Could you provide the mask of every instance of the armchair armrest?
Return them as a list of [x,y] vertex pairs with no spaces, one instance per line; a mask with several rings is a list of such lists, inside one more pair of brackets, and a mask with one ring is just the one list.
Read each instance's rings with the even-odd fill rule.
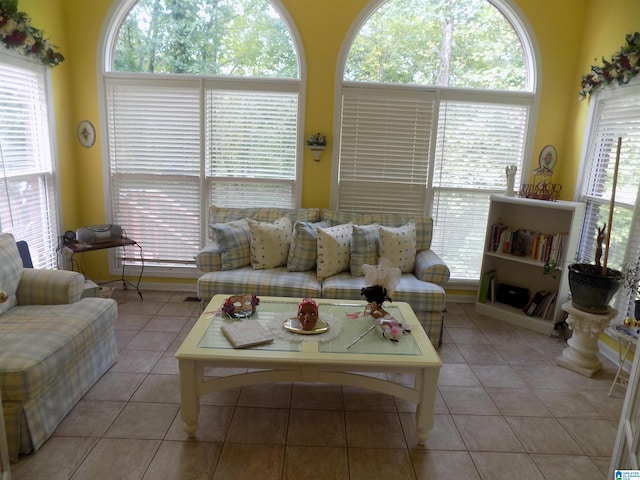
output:
[[202,272],[210,272],[222,270],[221,250],[216,241],[209,243],[199,251],[195,258],[196,265]]
[[16,292],[17,302],[18,305],[44,305],[67,304],[75,303],[81,298],[83,291],[85,279],[83,275],[77,272],[61,270],[31,269],[24,269]]
[[434,252],[430,249],[417,252],[414,273],[417,278],[423,281],[433,283],[443,287],[450,278],[450,270],[441,258]]

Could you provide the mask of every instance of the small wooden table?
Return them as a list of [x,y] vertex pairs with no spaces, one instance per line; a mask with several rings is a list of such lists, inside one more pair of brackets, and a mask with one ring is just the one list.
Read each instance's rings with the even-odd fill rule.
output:
[[[213,392],[252,384],[289,381],[322,382],[356,386],[395,396],[416,403],[416,435],[420,444],[424,444],[433,426],[438,377],[442,362],[408,303],[394,302],[384,307],[391,315],[412,330],[411,334],[404,335],[395,343],[383,338],[378,330],[371,332],[350,348],[346,347],[371,325],[371,317],[347,318],[347,313],[362,312],[367,302],[317,299],[321,320],[324,312],[340,323],[342,329],[337,337],[326,342],[312,341],[297,342],[276,337],[275,342],[244,349],[234,349],[219,328],[223,325],[237,321],[217,313],[228,295],[215,295],[175,354],[179,361],[181,389],[181,415],[185,432],[192,438],[198,428],[199,396]],[[296,310],[300,299],[275,297],[260,297],[260,303],[252,317],[246,322],[258,322],[267,328]],[[361,374],[367,372],[415,374],[414,386],[409,386]],[[246,368],[245,373],[204,379],[204,367]]]
[[136,284],[134,284],[125,279],[125,263],[122,261],[122,270],[120,279],[102,283],[109,283],[115,281],[121,281],[124,289],[129,285],[134,288],[135,288],[142,301],[143,297],[139,287],[144,269],[144,260],[142,248],[135,240],[127,237],[124,237],[119,239],[110,241],[93,244],[77,242],[66,243],[64,246],[71,254],[70,259],[72,270],[73,268],[73,258],[76,253],[81,253],[94,251],[98,250],[115,248],[120,247],[134,246],[138,247],[141,263],[141,269]]

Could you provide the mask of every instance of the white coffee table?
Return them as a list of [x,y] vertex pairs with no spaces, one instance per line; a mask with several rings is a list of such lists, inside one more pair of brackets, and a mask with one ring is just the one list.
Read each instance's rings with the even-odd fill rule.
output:
[[[350,348],[345,348],[371,324],[371,317],[348,318],[346,314],[362,312],[366,302],[317,299],[321,320],[326,314],[335,322],[340,322],[341,334],[333,340],[296,342],[276,337],[273,343],[242,349],[234,349],[220,330],[221,325],[236,321],[216,313],[229,295],[217,295],[210,302],[176,353],[179,363],[181,387],[181,416],[185,432],[192,438],[198,428],[199,397],[212,392],[254,384],[289,381],[320,382],[356,386],[395,396],[416,403],[416,435],[420,444],[424,444],[433,426],[433,418],[439,372],[442,362],[409,305],[400,301],[385,305],[385,309],[412,331],[395,343],[383,338],[378,327]],[[256,321],[266,326],[296,311],[300,298],[260,297],[260,303],[251,319],[243,321]],[[361,374],[368,372],[415,374],[415,381],[413,387]],[[204,379],[204,367],[247,368],[245,373]]]

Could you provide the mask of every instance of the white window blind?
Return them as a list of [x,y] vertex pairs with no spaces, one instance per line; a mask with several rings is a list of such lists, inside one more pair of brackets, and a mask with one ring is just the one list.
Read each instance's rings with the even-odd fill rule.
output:
[[201,202],[200,121],[200,88],[198,82],[165,85],[157,83],[132,84],[111,79],[107,88],[111,192],[113,222],[122,225],[127,235],[142,246],[146,265],[169,265],[175,263],[191,263],[200,246]]
[[343,92],[338,187],[338,209],[358,211],[401,212],[420,214],[424,211],[429,169],[428,161],[433,128],[435,94],[428,92],[418,92],[411,94],[404,94],[396,90],[383,90],[375,91],[370,89],[344,88]]
[[8,55],[0,54],[0,231],[12,233],[17,240],[24,240],[28,243],[34,267],[39,268],[57,268],[58,225],[54,175],[54,166],[51,149],[47,102],[46,73],[45,67],[25,60],[16,59]]
[[[610,247],[608,257],[608,266],[617,269],[636,263],[640,257],[640,214],[638,193],[640,173],[640,85],[636,85],[604,90],[595,94],[591,98],[590,127],[587,133],[587,147],[585,151],[583,182],[581,187],[579,200],[585,202],[586,210],[579,250],[579,261],[593,262],[596,246],[597,229],[608,222],[613,183],[618,137],[622,138],[620,161],[616,189],[616,200],[611,231]],[[623,289],[618,292],[615,301],[615,306],[622,315],[633,314],[633,301],[636,297],[635,292]]]
[[351,85],[343,87],[337,205],[342,210],[400,212],[434,217],[435,226],[432,247],[446,261],[457,281],[476,280],[479,276],[490,194],[504,191],[506,182],[505,167],[514,164],[518,166],[516,185],[520,184],[531,99],[516,95],[505,95],[499,99],[492,95],[475,94],[466,96],[474,100],[442,99],[448,95],[414,87],[375,88]]
[[210,203],[220,206],[237,206],[257,205],[289,208],[296,204],[296,157],[298,97],[296,93],[274,92],[255,92],[212,89],[206,91],[206,150],[205,159]]
[[203,82],[197,79],[170,81],[113,77],[107,80],[108,115],[111,191],[114,222],[122,225],[128,235],[142,245],[146,266],[191,266],[206,234],[205,228],[208,205],[239,206],[255,205],[293,208],[296,203],[296,145],[298,134],[298,93],[241,88],[215,88],[215,82]]
[[432,214],[435,224],[432,248],[441,255],[458,279],[477,279],[480,271],[489,203],[489,194],[504,191],[506,182],[504,167],[517,164],[518,168],[515,185],[519,185],[524,157],[524,145],[529,113],[528,106],[492,102],[448,100],[440,102],[433,180],[433,203]]

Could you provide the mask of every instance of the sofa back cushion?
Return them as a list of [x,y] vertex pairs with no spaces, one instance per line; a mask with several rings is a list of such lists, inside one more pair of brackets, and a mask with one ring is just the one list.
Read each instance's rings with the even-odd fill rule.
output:
[[291,272],[299,272],[311,270],[316,268],[317,254],[317,228],[320,227],[326,228],[332,226],[328,221],[320,222],[314,222],[298,221],[294,223],[292,240],[287,261],[287,270]]
[[352,233],[352,224],[344,224],[326,228],[319,227],[317,230],[318,237],[317,242],[317,275],[320,280],[349,269],[350,265],[350,248]]
[[23,264],[13,235],[8,233],[0,233],[0,291],[6,295],[6,300],[0,304],[0,315],[16,305],[16,292],[23,270]]
[[406,225],[399,227],[389,227],[381,226],[379,230],[379,254],[381,258],[387,258],[390,262],[392,266],[400,268],[402,273],[408,273],[414,270],[416,254],[416,240],[415,223],[411,219]]
[[431,245],[433,230],[433,219],[431,218],[407,214],[393,213],[363,213],[340,211],[324,209],[322,219],[329,221],[333,225],[348,223],[352,223],[358,225],[367,225],[376,223],[383,226],[392,227],[399,227],[404,225],[413,219],[415,223],[416,237],[416,250],[418,251],[430,249]]
[[379,256],[379,233],[380,225],[375,223],[368,225],[353,225],[350,264],[350,271],[353,276],[364,276],[362,265],[377,265]]
[[248,220],[242,219],[223,223],[218,223],[211,225],[211,229],[214,233],[215,237],[220,249],[220,253],[222,264],[222,270],[233,270],[241,267],[250,265],[251,257],[250,241],[251,237]]
[[260,222],[249,219],[248,222],[251,234],[250,249],[251,265],[253,269],[268,269],[286,265],[290,247],[292,234],[292,227],[291,222],[288,217],[282,217],[273,223],[265,222]]
[[219,207],[213,205],[209,207],[209,238],[212,240],[217,240],[214,229],[212,228],[214,224],[224,223],[249,218],[257,221],[274,223],[277,219],[286,216],[291,220],[292,225],[297,221],[304,221],[315,222],[320,220],[320,212],[318,208],[292,209],[273,207],[251,207],[247,208],[233,207]]

